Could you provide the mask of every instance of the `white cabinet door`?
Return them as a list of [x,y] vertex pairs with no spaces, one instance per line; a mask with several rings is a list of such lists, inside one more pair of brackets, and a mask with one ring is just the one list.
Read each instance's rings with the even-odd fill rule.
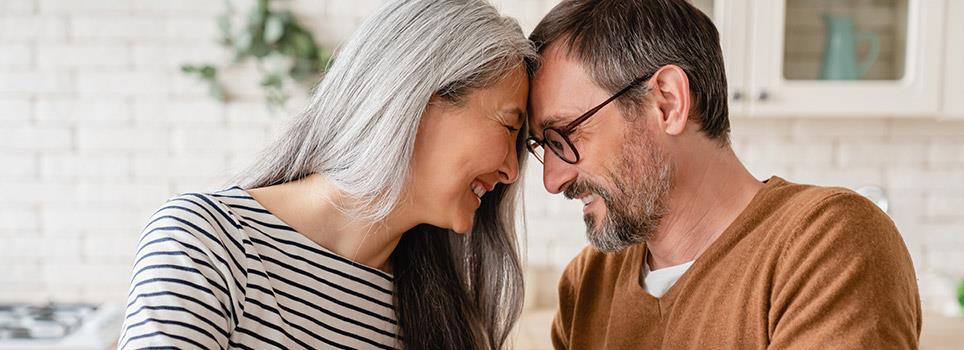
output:
[[946,41],[947,48],[944,64],[945,69],[944,82],[944,112],[947,117],[956,118],[964,118],[964,1],[958,0],[947,0],[948,7],[946,19],[947,23]]
[[712,19],[720,34],[720,42],[724,57],[724,62],[727,79],[729,102],[729,112],[731,116],[741,116],[747,114],[748,98],[747,82],[748,78],[746,67],[748,56],[748,22],[749,0],[692,0],[691,3],[700,9]]
[[933,116],[940,108],[941,81],[940,69],[943,58],[943,27],[945,2],[938,0],[752,0],[751,9],[752,23],[750,56],[751,96],[750,113],[755,116],[824,116],[835,117],[858,116],[874,117],[889,116]]

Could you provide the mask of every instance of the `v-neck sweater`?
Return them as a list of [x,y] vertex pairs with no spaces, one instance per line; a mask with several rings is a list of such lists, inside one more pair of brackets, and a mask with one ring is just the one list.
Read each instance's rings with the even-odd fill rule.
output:
[[795,184],[773,176],[754,197],[751,202],[661,298],[653,297],[639,283],[646,249],[645,242],[616,253],[604,254],[588,246],[567,266],[559,283],[559,308],[550,333],[556,349],[798,349],[845,348],[850,349],[917,348],[921,326],[921,308],[914,268],[902,237],[889,217],[866,199],[850,190]]

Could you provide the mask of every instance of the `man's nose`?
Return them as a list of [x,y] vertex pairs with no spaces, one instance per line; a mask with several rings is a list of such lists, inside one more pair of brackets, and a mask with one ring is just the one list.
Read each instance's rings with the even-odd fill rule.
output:
[[551,193],[556,194],[563,192],[569,184],[575,180],[577,175],[577,171],[575,165],[567,163],[550,151],[547,151],[544,156],[543,171],[543,175],[544,185],[547,191]]

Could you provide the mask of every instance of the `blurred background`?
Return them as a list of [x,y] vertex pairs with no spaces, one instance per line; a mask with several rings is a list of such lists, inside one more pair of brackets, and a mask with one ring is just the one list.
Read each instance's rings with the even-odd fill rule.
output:
[[[0,272],[0,349],[101,349],[115,341],[116,325],[117,306],[126,303],[130,267],[139,234],[148,216],[170,196],[184,191],[208,191],[224,188],[304,105],[307,88],[319,79],[324,62],[366,17],[378,9],[382,0],[0,0]],[[777,175],[796,182],[849,187],[869,196],[890,214],[902,233],[917,270],[924,312],[923,349],[961,348],[964,338],[959,289],[964,275],[964,25],[964,0],[699,0],[693,2],[718,24],[727,66],[734,148],[760,180]],[[527,301],[515,348],[546,349],[560,270],[586,244],[580,204],[544,192],[539,162],[531,162],[525,180],[527,229]],[[506,14],[517,18],[527,34],[557,0],[504,0],[492,2]]]

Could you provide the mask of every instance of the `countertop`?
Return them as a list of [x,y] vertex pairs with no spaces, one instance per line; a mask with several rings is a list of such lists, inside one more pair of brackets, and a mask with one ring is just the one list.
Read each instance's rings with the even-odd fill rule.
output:
[[[920,348],[926,350],[957,350],[964,349],[964,317],[949,318],[935,313],[925,313],[923,323]],[[555,311],[551,309],[540,309],[538,310],[528,310],[524,312],[516,331],[516,343],[513,349],[522,350],[545,350],[552,349],[549,337],[550,325]]]

